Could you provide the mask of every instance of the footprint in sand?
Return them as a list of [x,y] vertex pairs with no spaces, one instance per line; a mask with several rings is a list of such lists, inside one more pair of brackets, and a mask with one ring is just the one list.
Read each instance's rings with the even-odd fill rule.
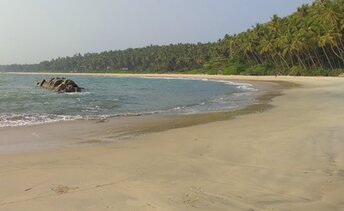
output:
[[71,187],[59,185],[59,186],[52,188],[50,189],[53,191],[58,194],[65,194],[69,192],[70,191],[78,189],[78,187]]

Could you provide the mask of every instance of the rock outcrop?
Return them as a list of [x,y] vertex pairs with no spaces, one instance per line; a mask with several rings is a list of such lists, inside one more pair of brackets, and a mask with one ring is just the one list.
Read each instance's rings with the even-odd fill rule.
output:
[[81,90],[82,88],[77,85],[74,81],[68,79],[55,77],[57,78],[51,78],[50,80],[46,81],[45,79],[40,82],[37,83],[37,85],[43,88],[61,93],[66,92],[68,93],[73,92],[81,92]]

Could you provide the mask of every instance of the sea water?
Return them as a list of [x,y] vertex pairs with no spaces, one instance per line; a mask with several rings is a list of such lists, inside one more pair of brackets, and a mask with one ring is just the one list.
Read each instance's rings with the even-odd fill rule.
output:
[[254,92],[257,90],[249,84],[234,83],[227,81],[216,81],[196,79],[154,78],[134,77],[81,76],[65,76],[62,74],[58,77],[65,77],[74,80],[79,86],[84,88],[81,93],[58,93],[40,88],[35,84],[43,79],[48,79],[55,76],[40,74],[16,74],[0,73],[0,127],[18,126],[79,119],[94,119],[120,116],[143,115],[155,114],[159,113],[166,114],[189,114],[239,109],[251,103],[254,99]]

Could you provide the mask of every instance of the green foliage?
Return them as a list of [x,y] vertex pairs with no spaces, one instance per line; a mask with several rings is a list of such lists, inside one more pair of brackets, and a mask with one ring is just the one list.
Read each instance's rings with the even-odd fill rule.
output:
[[83,55],[77,54],[71,57],[64,57],[41,62],[39,64],[27,65],[14,65],[0,66],[0,69],[8,71],[31,71],[44,70],[53,71],[78,72],[101,72],[105,73],[114,71],[117,72],[158,72],[182,72],[194,69],[201,69],[203,65],[216,55],[219,50],[219,43],[209,43],[203,44],[199,43],[197,44],[182,44],[158,46],[153,46],[153,45],[142,48],[112,51],[108,51],[100,53],[87,53]]
[[225,64],[225,58],[217,57],[212,59],[208,62],[203,65],[203,69],[210,70],[214,69],[218,69],[219,70],[224,68]]
[[[343,69],[344,65],[344,29],[343,25],[344,15],[344,0],[317,0],[310,5],[303,5],[293,14],[285,18],[281,18],[276,15],[272,17],[270,22],[263,24],[258,24],[253,28],[234,36],[226,36],[224,41],[227,45],[226,51],[229,52],[229,58],[234,59],[241,59],[253,66],[240,74],[254,74],[254,75],[283,73],[293,75],[335,75],[338,71],[335,69]],[[260,66],[268,63],[272,68],[267,68]],[[274,71],[269,70],[274,68]]]
[[277,71],[273,71],[271,66],[267,64],[259,64],[250,67],[246,70],[241,73],[243,75],[274,75],[279,73]]
[[223,70],[222,74],[223,72],[223,75],[235,75],[239,74],[240,71],[238,70],[237,66],[233,65],[227,67]]
[[217,75],[218,74],[218,70],[212,69],[213,70],[208,70],[206,73],[206,74],[211,75]]
[[295,76],[301,76],[306,74],[304,74],[306,71],[306,69],[302,68],[304,67],[299,66],[294,66],[290,68],[289,73],[288,75]]
[[[308,74],[306,75],[319,76],[330,76],[331,72],[332,72],[332,74],[336,71],[329,71],[331,70],[320,68],[312,68],[314,69],[309,69]],[[334,74],[337,76],[340,74]]]
[[233,63],[225,67],[224,71],[223,69],[223,74],[226,75],[235,75],[239,74],[244,71],[247,67],[248,66],[238,62],[236,62],[234,63]]
[[319,68],[313,68],[305,69],[304,67],[300,66],[293,66],[288,70],[287,75],[296,76],[336,76],[340,75],[341,71],[338,69],[334,70]]

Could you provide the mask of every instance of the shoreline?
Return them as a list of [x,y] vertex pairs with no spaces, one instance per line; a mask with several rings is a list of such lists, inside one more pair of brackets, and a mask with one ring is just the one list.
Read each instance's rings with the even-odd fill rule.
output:
[[[0,154],[34,153],[49,150],[56,150],[67,147],[87,147],[94,146],[98,144],[110,144],[126,140],[133,136],[179,128],[188,127],[200,124],[205,124],[218,121],[223,121],[235,118],[237,116],[258,112],[262,112],[270,108],[269,102],[275,97],[280,95],[284,90],[298,85],[291,83],[287,83],[279,81],[275,82],[265,80],[259,81],[236,79],[235,83],[247,83],[259,89],[254,95],[254,101],[250,104],[239,109],[220,111],[191,114],[155,114],[126,116],[110,117],[105,119],[60,121],[11,127],[6,127],[0,128],[0,131],[5,141],[0,141]],[[61,141],[50,135],[51,130],[54,134],[61,133],[69,128],[73,128],[77,131],[80,126],[86,130],[93,129],[102,131],[111,130],[111,133],[107,132],[109,137],[99,140],[96,138],[85,138],[82,134],[72,132],[67,139],[88,139],[85,141]],[[215,81],[234,81],[226,77],[218,76],[209,78],[199,75],[196,78],[191,75],[183,75],[183,79],[207,79]],[[165,77],[181,79],[181,75],[137,75],[129,75],[129,77]],[[20,141],[23,137],[22,134],[30,134]],[[107,128],[100,130],[99,126]],[[110,77],[117,77],[117,75],[110,75]],[[125,127],[117,126],[125,124]],[[50,142],[44,142],[48,138]],[[36,132],[30,133],[31,129]],[[54,129],[56,127],[60,128],[58,130]],[[44,131],[50,131],[48,134]],[[108,139],[116,139],[113,141]]]
[[[342,122],[344,118],[344,78],[260,77],[255,80],[268,81],[284,81],[299,85],[291,89],[283,89],[283,94],[272,98],[269,104],[273,107],[262,112],[253,112],[246,115],[240,115],[230,119],[136,135],[122,136],[123,140],[110,144],[99,142],[117,138],[111,136],[117,132],[105,123],[89,123],[80,121],[77,125],[66,123],[54,127],[46,126],[42,131],[48,136],[42,137],[38,130],[42,127],[33,127],[19,134],[17,129],[12,134],[22,138],[36,135],[48,144],[52,139],[59,140],[63,144],[79,143],[78,147],[62,148],[38,152],[11,154],[0,154],[0,210],[12,211],[21,210],[133,210],[300,210],[341,210],[344,204],[344,156],[342,152],[344,136],[344,126]],[[130,129],[131,123],[128,119],[118,127]],[[97,143],[90,147],[80,147],[80,142]],[[137,118],[137,123],[144,122],[143,118]]]
[[[202,81],[217,82],[232,85],[238,86],[238,89],[243,90],[247,90],[250,94],[253,100],[259,95],[257,91],[260,91],[252,87],[251,88],[252,84],[238,82],[236,79],[236,81],[225,79],[221,77],[216,77],[213,79],[207,78],[201,75],[194,77],[191,75],[174,75],[168,74],[164,75],[150,74],[134,74],[124,75],[120,76],[116,74],[104,75],[94,74],[85,74],[73,73],[73,75],[80,76],[110,77],[148,78],[174,79],[177,80],[193,80]],[[110,118],[133,116],[159,115],[190,115],[186,112],[173,112],[174,108],[170,108],[165,110],[155,110],[139,113],[122,113],[111,115],[90,116],[91,121],[94,120],[104,121],[102,116],[106,116],[105,119]],[[89,119],[77,115],[77,118],[73,118],[73,116],[68,116],[61,115],[61,118],[56,120],[52,119],[49,119],[50,121],[18,125],[12,125],[0,127],[0,128],[15,127],[20,127],[24,126],[37,125],[68,121],[79,120],[85,120]],[[248,104],[240,106],[240,108],[222,108],[217,110],[201,111],[195,112],[195,114],[201,114],[217,112],[224,112],[228,111],[237,110],[247,106]],[[14,73],[10,72],[4,74],[15,75],[50,75],[50,73],[34,73],[16,72]],[[60,76],[66,77],[69,73],[64,73],[55,75]],[[258,84],[259,86],[262,84]],[[66,120],[63,119],[66,118]]]

